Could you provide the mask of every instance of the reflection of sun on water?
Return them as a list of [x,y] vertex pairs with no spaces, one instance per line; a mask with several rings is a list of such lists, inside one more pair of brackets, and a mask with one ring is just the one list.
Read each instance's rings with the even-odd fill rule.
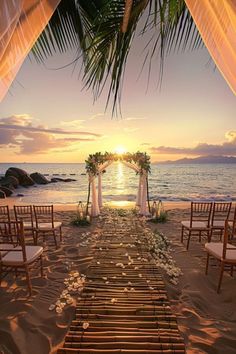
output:
[[117,166],[117,181],[118,183],[116,184],[121,185],[124,181],[124,176],[123,169],[123,165],[120,161]]

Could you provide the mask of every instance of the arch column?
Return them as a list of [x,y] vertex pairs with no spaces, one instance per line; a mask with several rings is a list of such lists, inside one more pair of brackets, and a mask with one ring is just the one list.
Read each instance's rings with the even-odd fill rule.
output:
[[96,187],[96,177],[93,177],[90,179],[91,187],[92,202],[91,207],[91,216],[94,217],[98,216],[100,213],[100,208],[99,208],[97,192]]
[[101,171],[98,175],[98,203],[100,209],[103,205],[102,196],[102,173]]
[[141,192],[140,209],[140,214],[145,216],[149,215],[149,212],[147,206],[147,176],[146,172],[143,172],[142,176],[141,174],[141,181],[142,179],[141,186]]

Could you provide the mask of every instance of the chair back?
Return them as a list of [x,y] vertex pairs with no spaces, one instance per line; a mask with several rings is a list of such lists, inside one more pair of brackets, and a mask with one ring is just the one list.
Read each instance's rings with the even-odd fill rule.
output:
[[[23,221],[13,221],[9,222],[1,222],[0,225],[0,257],[1,259],[1,254],[4,254],[4,252],[13,251],[22,251],[23,256],[23,260],[26,261],[27,260],[26,255],[24,231]],[[7,246],[11,245],[12,247],[10,248]]]
[[232,236],[236,235],[236,206],[235,204],[234,214],[232,222],[231,236],[234,237]]
[[41,223],[50,223],[53,229],[54,227],[54,218],[53,205],[49,205],[37,206],[34,205],[33,207],[36,224],[36,228],[38,228],[38,225]]
[[9,208],[6,204],[6,206],[0,206],[0,222],[10,222],[10,213]]
[[223,247],[222,258],[223,260],[227,258],[227,251],[234,251],[235,253],[235,259],[232,259],[232,254],[231,255],[230,260],[232,260],[232,263],[236,263],[236,248],[232,246],[231,245],[229,242],[229,234],[230,232],[229,227],[228,220],[225,220],[224,234],[223,243]]
[[214,202],[213,207],[212,217],[211,221],[211,225],[214,226],[214,222],[217,221],[224,221],[228,220],[230,214],[232,203],[233,202]]
[[192,223],[195,221],[199,221],[206,222],[207,226],[208,227],[209,227],[212,208],[212,202],[191,202],[191,212],[190,227],[192,227]]
[[28,222],[33,229],[33,223],[34,219],[33,218],[33,209],[31,205],[26,205],[28,206],[14,206],[14,212],[16,221],[20,221],[21,220],[24,222]]

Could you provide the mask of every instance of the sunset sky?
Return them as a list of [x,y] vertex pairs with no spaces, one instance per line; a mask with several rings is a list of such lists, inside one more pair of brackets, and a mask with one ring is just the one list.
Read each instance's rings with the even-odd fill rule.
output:
[[214,71],[214,65],[209,63],[209,56],[206,49],[195,52],[171,55],[166,61],[161,90],[157,88],[158,74],[158,59],[154,63],[148,90],[146,72],[138,78],[143,58],[142,53],[143,43],[137,41],[128,62],[122,97],[122,117],[111,117],[111,108],[104,112],[106,100],[106,93],[94,104],[91,91],[83,90],[82,78],[78,78],[79,63],[72,75],[72,67],[52,71],[71,61],[73,57],[72,53],[65,56],[57,55],[46,62],[45,67],[27,59],[23,65],[10,91],[0,104],[0,162],[83,162],[89,154],[98,151],[113,151],[119,146],[123,146],[127,151],[134,152],[138,150],[150,153],[153,161],[174,160],[184,157],[196,157],[200,155],[236,155],[236,98],[218,71]]

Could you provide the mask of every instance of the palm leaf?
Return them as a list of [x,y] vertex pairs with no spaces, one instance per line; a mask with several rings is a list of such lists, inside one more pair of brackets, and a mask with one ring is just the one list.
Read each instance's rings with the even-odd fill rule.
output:
[[171,51],[188,50],[198,49],[202,44],[201,38],[196,28],[192,18],[183,0],[129,0],[129,8],[127,13],[127,4],[125,0],[62,0],[56,11],[35,45],[32,52],[37,61],[41,62],[56,52],[65,52],[72,48],[77,50],[76,62],[82,55],[83,59],[83,79],[85,87],[93,90],[95,99],[97,99],[108,83],[107,105],[113,96],[112,113],[116,111],[121,96],[123,79],[127,60],[134,36],[141,18],[145,19],[141,34],[150,33],[150,40],[146,47],[145,63],[149,62],[150,66],[156,52],[160,54],[160,75],[162,76],[165,58]]

